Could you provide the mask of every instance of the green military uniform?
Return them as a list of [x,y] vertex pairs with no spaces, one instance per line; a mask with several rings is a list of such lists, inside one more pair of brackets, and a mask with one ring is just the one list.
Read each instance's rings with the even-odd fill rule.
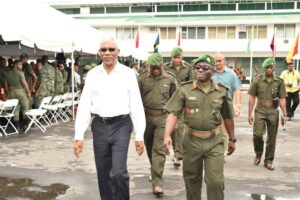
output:
[[[177,84],[179,85],[183,82],[190,81],[188,80],[193,80],[193,74],[192,65],[184,61],[182,61],[181,66],[175,66],[170,62],[164,64],[164,67],[166,71],[173,73],[176,77]],[[175,134],[172,134],[173,146],[175,152],[175,156],[179,158],[183,157],[182,156],[182,150],[183,134],[184,128],[183,124],[182,117],[177,121],[177,127],[175,131]],[[171,52],[171,57],[182,55],[182,49],[178,47],[175,47]]]
[[[273,98],[286,98],[286,92],[285,88],[284,81],[274,74],[272,79],[267,78],[266,75],[259,75],[258,77],[254,78],[252,83],[248,92],[249,95],[257,97],[258,101],[255,110],[254,122],[253,131],[253,136],[254,150],[257,157],[261,157],[263,153],[264,144],[263,137],[267,128],[267,133],[268,137],[266,145],[265,160],[264,159],[265,165],[273,162],[275,152],[276,138],[278,130],[279,120],[279,113],[278,106],[274,109]],[[263,69],[269,66],[275,64],[275,61],[271,58],[267,58],[263,64]]]
[[62,70],[64,71],[61,71],[63,75],[64,83],[64,93],[68,92],[69,90],[69,85],[67,81],[68,79],[68,72],[66,70]]
[[[151,164],[151,169],[152,183],[153,187],[162,186],[162,178],[165,161],[165,155],[163,149],[163,143],[165,126],[166,122],[167,112],[164,111],[163,108],[177,88],[176,80],[174,75],[162,69],[162,73],[160,77],[155,77],[151,75],[150,71],[146,71],[138,77],[138,81],[145,111],[146,117],[146,128],[144,136],[145,144],[147,152],[148,157]],[[148,57],[148,61],[149,65],[154,66],[161,66],[163,62],[161,57],[157,52]]]
[[15,69],[11,69],[13,70],[9,70],[7,73],[6,79],[8,83],[8,88],[10,92],[10,99],[18,99],[19,101],[18,105],[15,111],[14,120],[15,121],[19,121],[19,114],[21,110],[23,118],[24,119],[26,119],[27,118],[25,114],[29,109],[29,102],[28,97],[26,94],[26,92],[22,84],[22,81],[26,80],[25,79],[24,73],[22,71]]
[[55,84],[55,95],[59,95],[64,93],[64,82],[63,73],[58,69],[55,70],[56,75]]
[[55,92],[55,68],[50,65],[51,64],[45,63],[42,68],[40,72],[41,76],[41,79],[44,81],[45,85],[45,91],[40,93],[41,97],[42,98],[48,96],[53,96]]
[[[185,132],[183,144],[183,173],[186,189],[186,200],[197,200],[201,199],[201,194],[203,167],[205,167],[205,181],[207,185],[207,200],[220,200],[224,199],[224,174],[223,176],[224,164],[223,141],[220,132],[220,125],[223,119],[234,119],[234,111],[231,98],[227,87],[220,84],[211,83],[208,87],[199,86],[196,81],[189,81],[182,84],[167,104],[165,108],[168,112],[172,113],[180,118],[184,112],[184,121],[187,130]],[[200,58],[197,62],[201,62],[206,56]]]
[[28,85],[29,90],[32,91],[33,85],[33,81],[32,77],[34,73],[34,71],[31,65],[27,63],[26,63],[21,66],[23,66],[22,69],[24,73],[26,81]]

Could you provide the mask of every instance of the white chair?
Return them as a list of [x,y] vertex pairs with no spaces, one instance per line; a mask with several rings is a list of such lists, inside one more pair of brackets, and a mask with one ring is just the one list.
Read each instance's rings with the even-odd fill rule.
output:
[[[50,120],[47,115],[46,116],[47,110],[42,108],[46,107],[44,106],[49,104],[52,98],[53,97],[47,97],[43,98],[40,105],[38,109],[32,109],[30,110],[25,113],[26,115],[30,120],[30,122],[26,130],[25,129],[25,133],[27,133],[34,123],[44,134],[46,131],[46,127],[49,127],[50,125]],[[43,122],[44,120],[45,125],[44,125],[40,122],[42,118]]]
[[58,103],[57,105],[58,109],[57,112],[61,117],[64,122],[66,122],[70,120],[69,116],[67,114],[68,110],[67,105],[67,100],[69,93],[66,93],[62,95],[61,99]]
[[[6,121],[2,126],[0,123],[0,128],[4,135],[6,136],[14,134],[19,133],[17,129],[11,121],[11,120],[14,116],[15,111],[19,101],[18,99],[9,99],[5,101],[1,109],[0,110],[0,118],[2,118],[6,119]],[[7,129],[9,125],[14,129],[14,131],[9,133],[8,134]]]
[[[78,92],[74,93],[74,99],[72,96],[73,96],[72,93],[69,93],[65,103],[66,105],[66,113],[68,113],[72,118],[73,116],[73,101],[74,101],[74,106],[78,106],[80,99],[80,94],[81,94],[79,90]],[[73,99],[73,100],[72,102],[72,97]]]
[[57,111],[58,110],[58,106],[57,105],[59,102],[62,96],[63,95],[58,95],[53,97],[52,101],[51,101],[47,104],[43,105],[43,109],[47,110],[48,112],[49,110],[49,115],[50,123],[51,125],[58,124],[58,117],[62,119],[62,118]]

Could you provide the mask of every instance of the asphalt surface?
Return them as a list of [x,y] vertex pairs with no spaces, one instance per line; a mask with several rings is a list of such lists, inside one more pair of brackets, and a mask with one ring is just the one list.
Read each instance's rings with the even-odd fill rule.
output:
[[[98,190],[92,145],[91,132],[87,131],[83,153],[78,161],[73,155],[73,148],[74,122],[67,122],[50,127],[45,134],[34,128],[28,134],[5,137],[0,137],[0,200],[43,200],[52,199],[75,200],[95,200],[100,199]],[[252,140],[252,128],[247,121],[247,104],[248,96],[243,93],[243,100],[242,113],[235,121],[236,126],[237,148],[233,155],[226,157],[225,172],[225,200],[232,200],[266,199],[291,200],[300,199],[300,152],[299,148],[300,140],[300,109],[296,113],[294,119],[286,125],[285,131],[280,127],[277,139],[277,145],[274,163],[275,171],[268,171],[261,163],[258,167],[253,165],[254,154]],[[134,145],[134,136],[132,136],[128,157],[128,168],[130,175],[130,184],[131,200],[151,200],[156,198],[152,193],[151,185],[148,179],[149,173],[149,164],[145,152],[140,158],[135,154]],[[185,190],[181,168],[173,169],[172,157],[168,157],[165,167],[164,176],[164,196],[159,199],[172,200],[185,200]],[[205,183],[203,183],[202,197],[206,199]]]

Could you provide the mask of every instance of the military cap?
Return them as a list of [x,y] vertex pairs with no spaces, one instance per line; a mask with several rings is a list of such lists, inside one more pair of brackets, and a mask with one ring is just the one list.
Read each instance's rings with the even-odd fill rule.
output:
[[171,57],[175,57],[183,54],[181,53],[183,52],[181,48],[180,47],[176,47],[172,49],[171,53]]
[[93,68],[89,65],[85,65],[84,68],[84,70],[88,70],[87,71]]
[[275,60],[272,58],[266,58],[263,63],[262,66],[262,68],[267,68],[267,67],[275,65]]
[[91,63],[90,66],[92,68],[96,67],[98,65],[95,63]]
[[193,66],[194,65],[200,62],[205,62],[214,66],[215,64],[215,59],[211,56],[206,54],[201,56],[200,56],[192,61]]
[[20,55],[20,59],[27,58],[28,60],[28,55],[24,53]]
[[159,66],[163,64],[163,60],[162,56],[158,53],[153,53],[148,57],[147,62],[150,67],[154,66],[153,67]]

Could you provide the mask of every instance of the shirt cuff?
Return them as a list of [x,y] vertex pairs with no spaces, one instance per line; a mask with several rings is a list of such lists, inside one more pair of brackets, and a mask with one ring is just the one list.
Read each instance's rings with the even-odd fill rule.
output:
[[144,134],[138,134],[136,133],[135,137],[135,141],[144,141]]
[[79,135],[75,134],[74,140],[84,140],[84,136],[83,135]]

